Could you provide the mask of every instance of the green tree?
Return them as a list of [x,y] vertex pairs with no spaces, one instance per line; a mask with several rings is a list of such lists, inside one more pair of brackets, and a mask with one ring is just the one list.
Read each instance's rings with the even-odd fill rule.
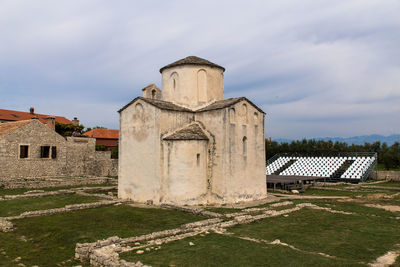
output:
[[111,152],[111,158],[116,159],[118,159],[118,146],[116,147],[114,147]]
[[106,151],[106,146],[102,144],[96,144],[95,146],[95,150],[98,151]]
[[83,133],[84,125],[73,125],[72,123],[70,124],[64,124],[56,122],[55,125],[55,131],[61,135],[64,136],[72,136],[72,133],[75,132],[80,135],[81,134]]
[[94,129],[108,129],[105,127],[100,126],[96,126],[92,128],[90,127],[86,128],[83,132],[84,133],[88,132]]

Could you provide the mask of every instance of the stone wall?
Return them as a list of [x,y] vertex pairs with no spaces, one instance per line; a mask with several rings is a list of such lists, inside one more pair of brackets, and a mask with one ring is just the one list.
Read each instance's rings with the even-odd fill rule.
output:
[[[75,137],[63,137],[38,120],[32,120],[32,122],[10,132],[0,135],[0,186],[2,181],[13,180],[20,184],[20,179],[31,178],[50,178],[65,177],[88,176],[118,176],[118,160],[111,158],[111,152],[107,151],[95,151],[95,139],[91,138]],[[20,158],[20,145],[28,145],[28,158]],[[41,158],[41,146],[50,146],[49,158]],[[52,156],[52,148],[55,147],[56,155]]]
[[372,179],[377,180],[387,180],[400,181],[400,171],[378,171],[377,173],[374,171],[373,171],[370,176]]
[[32,188],[55,187],[62,187],[82,185],[95,184],[108,184],[113,185],[118,183],[117,179],[106,177],[62,177],[52,178],[44,177],[22,178],[0,178],[0,187],[9,188]]
[[111,151],[95,151],[95,147],[96,141],[94,138],[74,137],[67,137],[67,161],[66,159],[67,167],[66,165],[69,176],[118,176],[118,159],[111,159]]
[[[193,205],[197,204],[224,203],[231,203],[266,198],[265,171],[264,114],[245,99],[226,108],[202,112],[191,112],[160,109],[140,99],[120,112],[119,187],[119,197],[145,203],[149,199],[155,204],[168,203]],[[198,124],[209,141],[186,138],[172,141],[163,138],[189,125]]]

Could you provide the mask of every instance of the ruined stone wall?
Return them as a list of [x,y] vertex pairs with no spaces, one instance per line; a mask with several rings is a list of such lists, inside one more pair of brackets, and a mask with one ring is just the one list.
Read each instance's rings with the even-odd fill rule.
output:
[[118,176],[118,159],[111,159],[111,152],[109,151],[95,151],[94,155],[94,159],[87,162],[87,166],[86,170],[89,175],[98,176]]
[[372,179],[379,180],[387,180],[400,181],[400,171],[378,171],[376,175],[376,173],[374,170],[370,175]]
[[66,162],[67,164],[66,168],[69,176],[117,176],[118,172],[117,170],[118,160],[114,159],[111,159],[111,151],[95,151],[95,144],[96,140],[94,138],[72,137],[67,137],[66,144],[67,142],[67,158]]
[[67,149],[67,168],[69,175],[74,176],[83,176],[89,174],[91,169],[91,164],[95,159],[95,139],[91,138],[75,137],[67,137],[66,143]]

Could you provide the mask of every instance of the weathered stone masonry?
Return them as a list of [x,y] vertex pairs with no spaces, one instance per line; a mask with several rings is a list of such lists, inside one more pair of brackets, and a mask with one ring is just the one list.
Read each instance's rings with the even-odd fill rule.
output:
[[[103,152],[95,151],[95,139],[91,138],[70,137],[64,138],[41,122],[37,120],[32,120],[25,123],[17,122],[6,123],[1,125],[8,125],[19,124],[20,126],[8,131],[0,132],[0,182],[18,178],[47,177],[93,176],[117,176],[118,160],[111,159],[110,152]],[[27,158],[21,158],[20,154],[21,150],[20,146],[28,146]],[[43,145],[49,147],[48,155],[45,159],[41,153]]]
[[265,165],[264,127],[265,113],[245,97],[224,99],[224,81],[223,76],[224,68],[206,60],[195,57],[188,57],[161,68],[162,80],[162,91],[153,84],[143,88],[143,97],[137,97],[120,110],[119,189],[119,197],[145,203],[149,201],[155,204],[163,203],[195,205],[199,204],[232,203],[266,198]]

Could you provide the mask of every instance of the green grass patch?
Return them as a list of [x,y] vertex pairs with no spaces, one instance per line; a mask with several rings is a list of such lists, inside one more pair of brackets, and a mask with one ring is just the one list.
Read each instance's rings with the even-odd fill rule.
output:
[[[209,234],[204,237],[198,236],[176,241],[162,245],[161,249],[157,251],[152,251],[139,255],[135,251],[120,254],[120,258],[133,262],[140,261],[145,264],[153,266],[346,266],[358,266],[352,262],[340,260],[328,259],[319,255],[316,255],[295,251],[286,247],[274,245],[256,243],[251,241],[244,240],[234,237],[215,234]],[[189,246],[189,242],[193,242],[195,246]]]
[[369,184],[369,186],[378,186],[393,187],[399,187],[400,189],[400,181],[389,181],[380,183],[373,184]]
[[0,188],[0,196],[9,195],[15,195],[22,194],[27,191],[29,191],[29,190],[24,188],[10,189],[5,189],[1,187]]
[[309,188],[303,193],[301,194],[305,195],[326,196],[346,196],[355,198],[359,197],[363,197],[368,195],[373,194],[381,193],[391,195],[397,193],[394,191],[388,191],[384,189],[368,189],[356,188],[359,190],[339,190],[319,189]]
[[370,194],[372,192],[368,191],[355,191],[335,190],[330,190],[309,188],[303,193],[301,194],[306,195],[325,196],[348,196],[350,197],[358,195]]
[[[113,236],[128,237],[140,235],[162,230],[176,228],[182,224],[204,219],[204,217],[173,210],[137,208],[126,205],[109,206],[47,216],[31,218],[13,221],[17,230],[7,233],[0,233],[1,246],[10,258],[22,257],[21,262],[29,266],[35,265],[42,266],[55,266],[67,260],[71,261],[60,266],[73,266],[78,264],[73,259],[74,255],[74,251],[76,243],[92,242]],[[12,266],[11,261],[0,257],[0,266]],[[21,240],[22,235],[27,240],[26,242]]]
[[66,195],[51,196],[39,198],[19,199],[0,201],[0,217],[16,216],[26,211],[42,210],[55,208],[59,208],[63,207],[67,205],[85,203],[95,202],[101,200],[97,197],[91,197],[72,194]]
[[350,261],[355,262],[361,261],[367,263],[384,254],[396,244],[400,238],[400,226],[393,219],[360,215],[352,215],[334,214],[322,211],[304,209],[299,211],[292,213],[287,217],[282,216],[268,219],[246,225],[237,226],[229,230],[238,235],[260,238],[271,241],[277,239],[294,246],[303,250],[321,252]]
[[[381,209],[364,206],[365,203],[356,202],[348,201],[333,200],[325,199],[320,199],[316,200],[293,200],[295,204],[307,202],[305,203],[311,203],[323,207],[325,207],[340,211],[351,212],[355,213],[362,216],[367,216],[374,217],[378,216],[386,218],[393,218],[394,214],[388,211]],[[376,204],[376,202],[370,202],[368,203]]]
[[327,183],[325,184],[319,185],[317,186],[328,187],[341,188],[345,188],[350,187],[355,184],[347,183]]

